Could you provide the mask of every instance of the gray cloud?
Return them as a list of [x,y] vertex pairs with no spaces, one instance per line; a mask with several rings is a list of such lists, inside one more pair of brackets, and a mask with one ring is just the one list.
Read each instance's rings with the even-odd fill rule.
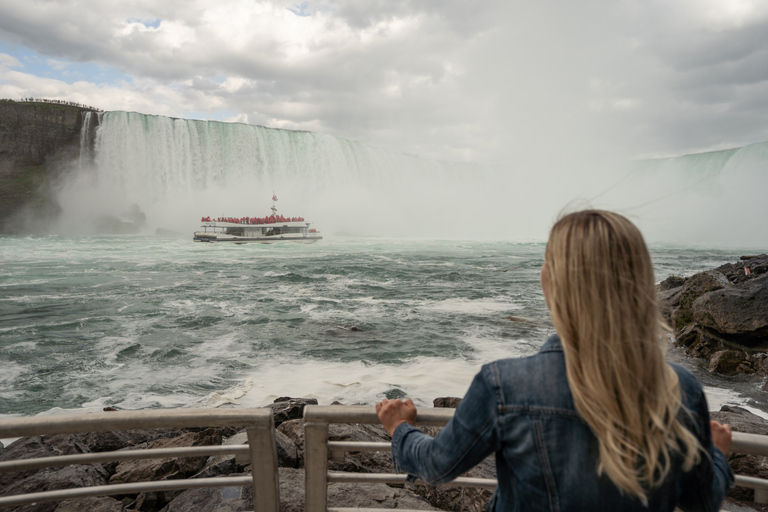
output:
[[72,96],[89,93],[92,103],[106,109],[143,109],[148,113],[183,116],[185,112],[232,112],[239,120],[294,129],[310,129],[411,153],[440,158],[493,162],[547,158],[563,161],[608,147],[623,155],[676,154],[766,139],[768,93],[762,85],[768,77],[768,18],[764,9],[739,14],[726,1],[710,0],[705,6],[680,0],[669,2],[631,2],[546,0],[541,2],[382,0],[366,2],[342,0],[305,4],[269,2],[142,1],[106,2],[92,0],[0,4],[0,39],[27,47],[44,56],[74,62],[91,62],[116,68],[133,81],[122,85],[64,85],[24,78],[8,84],[7,89],[34,96],[55,89]]

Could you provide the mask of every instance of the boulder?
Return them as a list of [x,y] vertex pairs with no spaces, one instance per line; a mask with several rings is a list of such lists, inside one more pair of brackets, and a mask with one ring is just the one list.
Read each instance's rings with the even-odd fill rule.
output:
[[768,365],[765,354],[768,349],[768,255],[742,257],[742,262],[723,265],[717,269],[700,273],[688,278],[669,277],[657,285],[657,298],[664,321],[673,326],[676,341],[685,348],[689,356],[707,359],[711,371],[728,375],[739,374],[754,374],[761,378],[768,375]]
[[[243,487],[229,487],[189,489],[181,493],[159,512],[186,512],[190,511],[201,512],[231,512],[254,510],[252,486]],[[245,476],[245,474],[237,474],[229,476]]]
[[[0,455],[0,461],[7,461],[36,458],[60,455],[70,455],[84,453],[88,453],[89,449],[81,442],[78,436],[72,435],[55,435],[53,436],[34,436],[26,438],[21,438],[10,444]],[[0,496],[7,494],[14,494],[17,492],[7,492],[12,485],[36,474],[39,470],[28,470],[17,472],[0,472]]]
[[[93,486],[106,485],[108,480],[108,473],[100,466],[75,465],[58,468],[48,468],[40,470],[22,479],[16,480],[0,489],[0,494],[5,496],[54,490]],[[20,512],[53,512],[60,504],[56,502],[41,502],[35,504],[23,506],[16,509]]]
[[301,398],[279,397],[274,402],[268,406],[273,410],[274,416],[275,426],[278,426],[284,422],[302,418],[305,405],[318,405],[318,400],[309,398]]
[[724,288],[732,286],[726,277],[718,272],[714,271],[707,271],[693,276],[687,279],[681,288],[677,308],[671,312],[671,317],[673,325],[676,330],[680,330],[693,321],[693,302],[704,294]]
[[725,375],[733,375],[737,373],[754,373],[747,356],[744,352],[732,350],[722,350],[713,354],[709,360],[709,370]]
[[707,293],[694,300],[692,307],[692,318],[695,323],[713,330],[740,344],[764,350],[768,348],[768,273],[744,283],[740,287],[732,286]]
[[[117,466],[114,474],[109,479],[109,484],[116,484],[141,481],[180,479],[189,478],[202,470],[209,457],[182,457],[171,459],[155,459],[122,461]],[[221,431],[217,429],[207,429],[197,432],[187,432],[173,438],[158,439],[147,446],[148,449],[208,445],[221,445]],[[162,491],[160,492],[143,492],[137,495],[128,508],[145,512],[158,511],[183,491]]]

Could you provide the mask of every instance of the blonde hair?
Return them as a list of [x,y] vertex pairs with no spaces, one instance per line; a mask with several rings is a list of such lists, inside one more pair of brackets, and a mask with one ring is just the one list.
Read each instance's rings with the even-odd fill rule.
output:
[[681,397],[677,375],[665,361],[661,342],[662,322],[656,300],[654,273],[649,253],[639,230],[625,217],[608,211],[586,210],[563,216],[552,228],[546,250],[543,278],[547,281],[548,300],[554,324],[564,347],[567,376],[576,408],[595,434],[599,443],[598,474],[605,473],[619,488],[647,505],[646,491],[660,484],[670,471],[673,453],[681,453],[683,470],[690,470],[699,459],[700,442],[678,419]]

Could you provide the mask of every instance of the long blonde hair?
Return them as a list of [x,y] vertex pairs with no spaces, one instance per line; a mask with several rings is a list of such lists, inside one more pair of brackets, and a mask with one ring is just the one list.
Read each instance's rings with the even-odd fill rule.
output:
[[608,211],[586,210],[564,216],[552,228],[546,250],[543,280],[547,282],[548,301],[555,327],[562,340],[565,356],[567,376],[577,410],[591,428],[599,442],[598,474],[604,472],[620,489],[647,504],[646,492],[661,483],[671,469],[672,456],[676,452],[682,454],[682,468],[687,471],[700,459],[698,439],[678,419],[681,397],[677,375],[665,362],[661,343],[662,323],[656,299],[653,269],[649,253],[639,230],[625,217]]

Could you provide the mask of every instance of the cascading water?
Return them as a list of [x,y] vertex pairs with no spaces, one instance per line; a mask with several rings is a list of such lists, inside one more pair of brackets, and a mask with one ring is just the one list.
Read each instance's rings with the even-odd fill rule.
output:
[[652,239],[702,245],[752,247],[764,250],[768,242],[768,229],[763,224],[763,219],[768,218],[768,203],[765,199],[765,192],[768,188],[768,142],[760,142],[739,148],[637,162],[631,166],[626,178],[614,195],[626,198],[622,208],[628,213],[637,217],[645,231]]
[[651,240],[688,243],[752,246],[768,243],[768,232],[751,219],[768,217],[762,193],[767,187],[768,142],[733,149],[603,167],[572,162],[563,168],[547,168],[548,163],[512,158],[506,166],[491,166],[441,161],[400,154],[361,143],[312,132],[275,129],[243,124],[188,120],[123,112],[91,113],[84,119],[80,171],[59,195],[63,210],[62,230],[89,230],[88,220],[103,215],[135,218],[138,211],[146,216],[145,233],[161,227],[190,235],[201,216],[266,216],[273,190],[280,198],[280,213],[304,216],[329,233],[402,237],[479,238],[543,238],[559,210],[575,201],[625,212],[638,222]]
[[[313,220],[331,220],[338,230],[354,232],[364,226],[354,224],[350,211],[363,212],[369,222],[376,222],[373,206],[386,213],[385,223],[400,217],[410,219],[424,217],[424,201],[437,190],[445,191],[446,184],[479,167],[398,154],[361,143],[312,132],[282,130],[242,124],[178,119],[125,112],[107,112],[98,119],[92,165],[84,157],[78,179],[61,195],[66,212],[76,212],[85,204],[90,210],[74,217],[92,216],[95,212],[118,215],[136,206],[147,215],[148,227],[162,227],[188,231],[194,222],[202,216],[261,216],[268,213],[269,200],[274,190],[279,195],[281,211],[288,215],[313,216]],[[89,117],[84,124],[83,153],[93,124]],[[348,222],[333,222],[334,217]]]

